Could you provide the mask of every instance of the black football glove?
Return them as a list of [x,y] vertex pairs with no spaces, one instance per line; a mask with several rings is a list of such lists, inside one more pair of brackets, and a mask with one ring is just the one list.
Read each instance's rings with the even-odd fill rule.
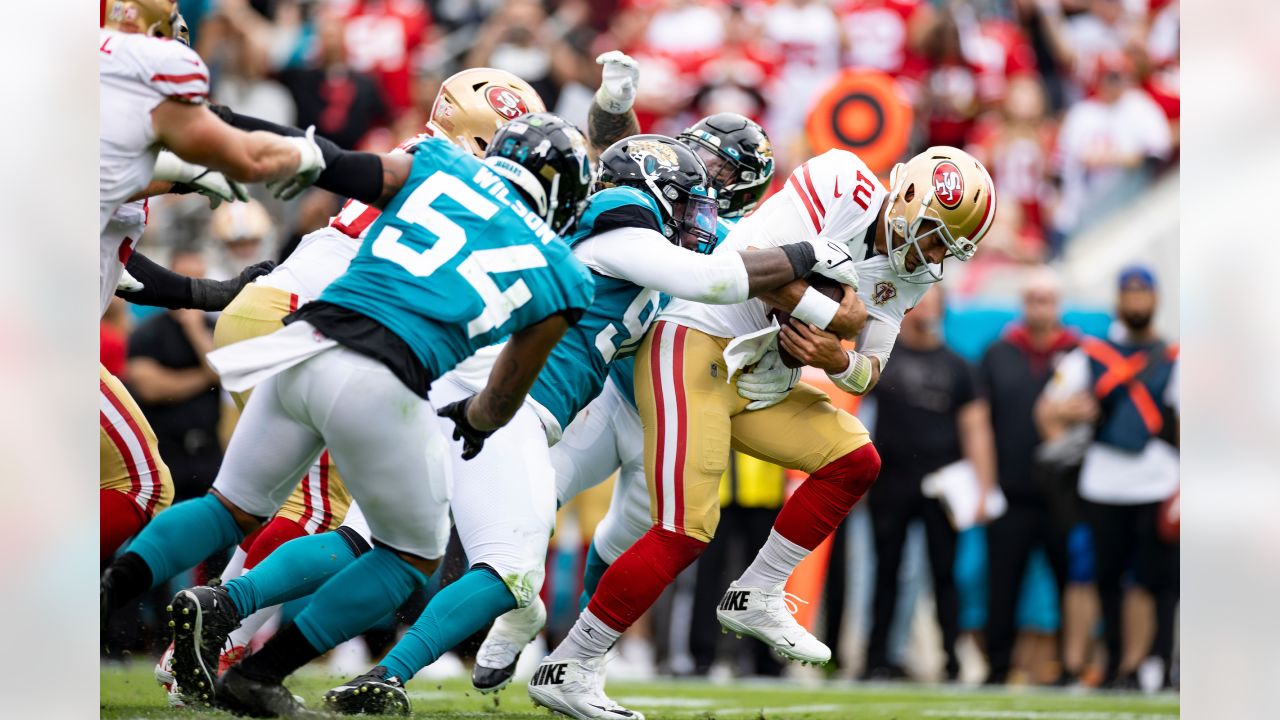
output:
[[483,431],[472,426],[467,418],[467,409],[476,396],[472,395],[462,400],[451,403],[439,409],[437,414],[453,421],[455,425],[453,440],[462,440],[464,444],[462,456],[463,460],[470,460],[477,456],[482,449],[485,442],[496,430]]
[[192,307],[208,311],[220,311],[226,307],[244,287],[259,277],[269,274],[277,264],[273,261],[266,260],[247,267],[236,277],[222,281],[199,278],[192,278],[191,283]]

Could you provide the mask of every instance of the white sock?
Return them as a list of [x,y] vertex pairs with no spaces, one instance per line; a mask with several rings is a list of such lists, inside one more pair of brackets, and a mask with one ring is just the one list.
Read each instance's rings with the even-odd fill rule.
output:
[[604,656],[622,634],[611,628],[592,614],[589,609],[584,609],[565,639],[547,658],[557,660],[574,658],[579,659],[588,659]]
[[244,574],[244,564],[247,558],[247,552],[242,548],[237,545],[227,565],[221,573],[221,579],[225,583]]
[[279,614],[281,610],[281,604],[261,609],[241,620],[241,625],[230,633],[229,637],[233,646],[239,646],[248,647],[255,634],[273,617]]
[[810,551],[786,539],[773,528],[768,539],[750,565],[744,572],[737,582],[743,586],[769,589],[786,582],[798,564],[809,555]]

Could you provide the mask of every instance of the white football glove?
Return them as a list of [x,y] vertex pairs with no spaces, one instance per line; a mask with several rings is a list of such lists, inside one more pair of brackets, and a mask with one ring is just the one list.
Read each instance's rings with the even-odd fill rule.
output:
[[784,400],[800,378],[800,369],[787,368],[783,363],[775,343],[749,373],[745,372],[739,376],[737,383],[738,395],[752,401],[746,405],[746,411],[763,409],[777,404]]
[[825,276],[850,287],[857,291],[859,288],[858,275],[854,261],[844,244],[823,237],[819,237],[814,239],[805,241],[814,249],[816,260],[813,271]]
[[304,137],[286,137],[285,140],[295,145],[301,156],[299,164],[293,175],[287,178],[266,183],[267,187],[277,199],[288,201],[295,198],[315,182],[326,167],[322,151],[315,140],[315,125],[309,126]]
[[211,208],[215,208],[223,202],[246,201],[250,198],[244,186],[227,178],[219,172],[212,171],[203,166],[186,162],[170,151],[160,150],[153,171],[153,179],[190,185],[200,194],[209,198]]
[[640,72],[638,62],[618,49],[600,54],[595,61],[603,66],[601,85],[595,96],[597,102],[603,109],[612,114],[625,114],[631,109],[634,103],[638,85]]
[[122,270],[121,275],[117,283],[116,290],[120,292],[130,293],[140,291],[144,289],[144,284],[139,281],[126,270]]

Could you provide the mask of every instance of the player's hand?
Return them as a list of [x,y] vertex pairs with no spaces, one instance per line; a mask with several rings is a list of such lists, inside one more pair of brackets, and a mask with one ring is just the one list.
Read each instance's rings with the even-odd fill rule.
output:
[[326,166],[322,151],[315,140],[315,125],[309,126],[304,137],[289,137],[283,139],[295,145],[300,154],[300,161],[293,175],[287,178],[266,183],[267,188],[280,200],[291,200],[299,195],[316,181]]
[[845,244],[820,237],[806,241],[814,250],[816,261],[812,270],[818,273],[850,287],[856,291],[859,287],[858,275],[853,258],[849,254]]
[[788,326],[784,326],[779,334],[779,345],[804,365],[819,368],[830,374],[838,374],[848,369],[849,357],[836,335],[793,318]]
[[160,150],[153,171],[153,179],[184,186],[209,198],[211,208],[215,208],[224,201],[232,202],[237,200],[246,201],[250,197],[243,186],[204,166],[186,162],[170,151]]
[[1078,393],[1064,400],[1061,406],[1064,419],[1070,423],[1081,423],[1092,422],[1097,419],[1099,412],[1098,402],[1088,393]]
[[128,293],[138,292],[144,289],[145,285],[134,277],[124,268],[117,283],[116,291]]
[[752,401],[746,405],[746,410],[758,410],[773,406],[785,399],[800,377],[800,369],[787,368],[781,361],[781,357],[776,347],[771,347],[764,356],[751,370],[740,375],[737,382],[737,391],[740,396]]
[[639,66],[637,61],[618,50],[604,52],[596,58],[596,62],[603,66],[601,85],[596,94],[596,101],[606,111],[612,114],[624,114],[631,110],[634,103],[639,81]]
[[467,409],[476,396],[472,395],[462,400],[451,403],[439,409],[436,414],[454,421],[455,426],[452,436],[454,440],[461,440],[463,444],[462,459],[467,460],[474,459],[482,449],[485,441],[496,431],[492,430],[486,431],[475,428],[468,418]]
[[236,277],[224,280],[214,280],[206,278],[191,278],[192,303],[194,307],[211,312],[221,311],[236,297],[243,288],[257,278],[270,273],[276,265],[274,261],[266,260],[247,267],[239,273]]
[[191,186],[198,193],[208,198],[211,209],[216,209],[222,202],[249,201],[249,196],[247,189],[241,184],[227,178],[221,173],[205,169],[204,172],[191,179],[186,184]]
[[857,292],[848,286],[844,286],[844,293],[840,303],[840,307],[832,321],[827,325],[827,330],[842,338],[851,340],[855,339],[860,335],[869,319],[869,314],[864,302]]

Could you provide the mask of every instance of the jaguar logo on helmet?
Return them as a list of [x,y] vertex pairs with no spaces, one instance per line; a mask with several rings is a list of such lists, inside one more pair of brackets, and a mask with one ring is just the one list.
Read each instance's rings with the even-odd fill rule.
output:
[[951,209],[958,207],[964,195],[964,185],[962,176],[958,167],[952,161],[943,161],[936,166],[933,173],[933,186],[935,196],[944,207]]
[[883,305],[893,299],[897,294],[896,285],[891,281],[880,281],[876,283],[873,291],[872,298],[876,305]]
[[528,113],[528,108],[523,99],[507,88],[494,85],[485,90],[484,97],[492,109],[502,117],[509,120],[519,117]]
[[653,175],[660,166],[672,169],[679,169],[679,158],[674,149],[661,143],[650,140],[641,140],[629,143],[628,150],[630,156],[642,169],[646,175]]

